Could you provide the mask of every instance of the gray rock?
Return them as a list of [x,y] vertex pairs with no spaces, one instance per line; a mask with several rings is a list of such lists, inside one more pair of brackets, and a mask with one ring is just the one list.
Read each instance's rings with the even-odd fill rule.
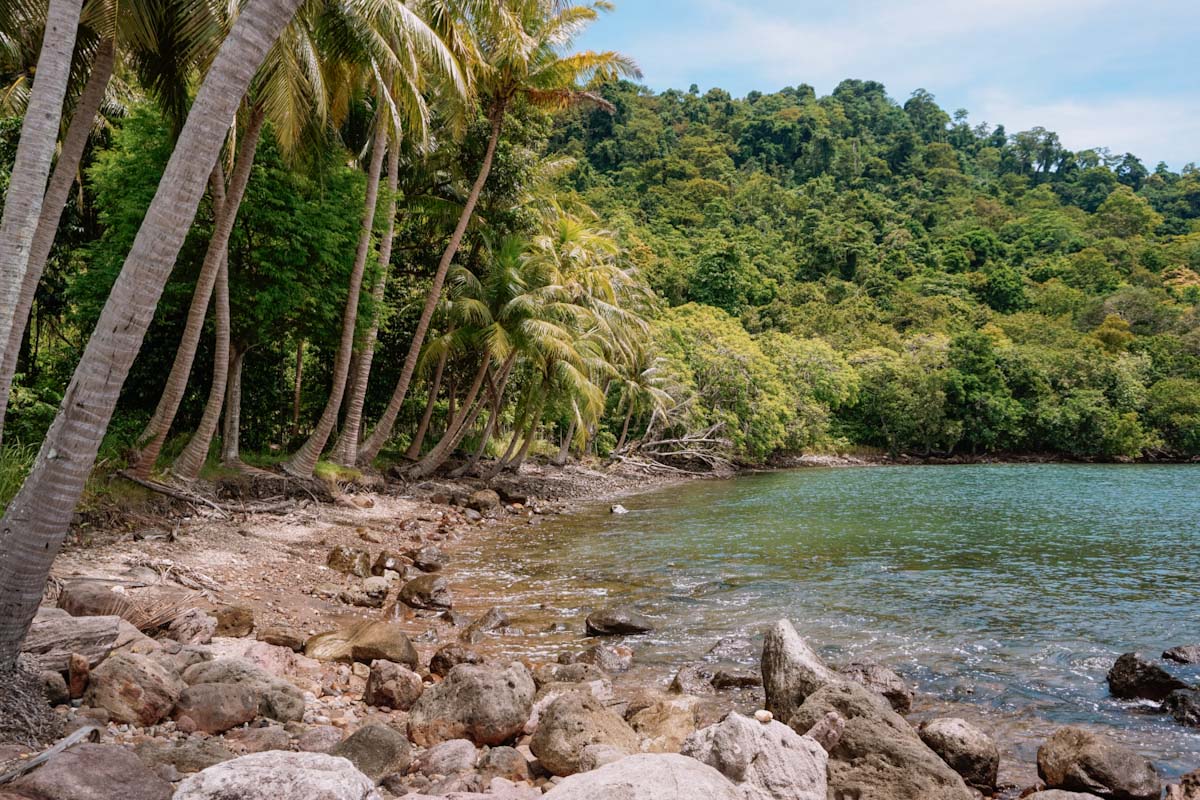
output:
[[1191,727],[1200,727],[1200,690],[1190,689],[1173,691],[1163,702],[1163,709],[1169,713],[1178,723]]
[[260,705],[260,692],[254,686],[234,683],[200,683],[188,687],[181,694],[172,715],[177,722],[186,718],[191,721],[192,729],[211,734],[219,734],[251,721],[257,716]]
[[718,670],[712,677],[711,684],[717,690],[740,689],[754,688],[762,685],[761,675],[747,670],[730,669],[726,670]]
[[1147,699],[1161,702],[1174,690],[1191,688],[1153,662],[1139,654],[1130,652],[1121,655],[1106,675],[1111,695],[1123,699]]
[[388,775],[406,772],[412,761],[411,746],[405,736],[393,728],[384,725],[372,724],[361,727],[331,750],[329,755],[347,759],[361,772],[377,783]]
[[184,672],[184,680],[190,685],[207,684],[234,684],[243,685],[254,691],[258,699],[258,712],[261,716],[281,722],[297,721],[303,718],[305,706],[304,694],[295,685],[276,677],[254,663],[242,658],[226,657],[193,665]]
[[606,744],[633,753],[639,750],[639,740],[635,731],[620,717],[605,708],[591,695],[580,692],[568,692],[559,697],[541,712],[538,726],[530,742],[530,748],[544,769],[555,775],[564,776],[576,773],[580,768],[579,758],[584,747],[594,744]]
[[1039,749],[1037,757],[1039,775],[1049,788],[1092,793],[1110,800],[1158,800],[1162,790],[1162,783],[1153,764],[1135,752],[1118,744],[1102,734],[1071,727],[1058,729]]
[[808,736],[802,736],[779,722],[773,721],[764,724],[734,712],[719,724],[707,727],[691,735],[683,744],[682,753],[715,768],[740,788],[747,800],[825,800],[827,792],[826,774],[828,757],[822,746]]
[[53,670],[44,670],[40,675],[46,700],[50,706],[64,705],[70,702],[71,694],[66,680],[60,672]]
[[1063,791],[1059,790],[1047,790],[1028,795],[1022,800],[1094,800],[1098,797],[1096,795]]
[[812,649],[802,640],[788,620],[780,620],[765,634],[761,665],[767,708],[780,721],[789,721],[808,696],[824,686],[841,684],[844,680],[826,666]]
[[575,662],[570,664],[564,664],[552,663],[540,665],[533,670],[533,678],[539,689],[546,684],[555,683],[585,683],[598,680],[608,680],[608,674],[594,664],[582,662]]
[[467,499],[465,504],[467,508],[481,513],[486,513],[496,509],[500,506],[501,500],[498,493],[490,489],[480,489],[470,495]]
[[649,633],[655,628],[649,619],[630,608],[624,607],[614,607],[595,611],[588,615],[585,621],[586,633],[592,636],[633,635]]
[[450,739],[467,738],[480,745],[496,745],[508,743],[521,732],[530,713],[536,689],[529,671],[522,664],[512,663],[506,667],[461,664],[453,667],[442,682],[426,690],[411,710],[409,720],[409,735],[417,745],[430,746]]
[[448,582],[445,577],[437,574],[427,574],[406,583],[401,590],[399,595],[401,602],[413,608],[442,610],[449,609],[454,605]]
[[193,608],[176,617],[169,625],[167,629],[167,634],[170,638],[183,644],[202,645],[210,643],[217,630],[217,619],[201,610]]
[[703,677],[696,667],[686,666],[679,669],[669,685],[668,691],[678,694],[693,695],[711,694],[715,689],[711,681]]
[[341,729],[331,725],[320,725],[307,730],[300,735],[297,740],[297,749],[306,752],[328,753],[338,745],[344,738],[344,734]]
[[529,764],[524,756],[515,748],[503,746],[488,749],[480,758],[476,767],[481,777],[486,783],[490,783],[494,778],[501,778],[513,782],[526,782],[530,780],[530,773]]
[[190,738],[173,743],[150,740],[139,744],[135,749],[137,754],[145,764],[152,766],[168,765],[178,772],[186,774],[198,772],[209,767],[235,758],[235,754],[218,739],[194,739]]
[[844,676],[883,696],[899,714],[907,714],[911,709],[914,695],[912,690],[896,672],[882,665],[871,662],[855,662],[842,667],[838,671]]
[[577,656],[576,663],[590,664],[607,673],[617,673],[626,671],[632,668],[634,656],[632,649],[622,645],[610,645],[601,643],[593,646]]
[[592,744],[584,747],[580,753],[579,760],[579,772],[586,772],[591,771],[610,763],[621,760],[630,754],[620,748],[605,744]]
[[146,726],[156,724],[167,716],[185,687],[179,675],[149,656],[118,652],[111,655],[90,673],[88,687],[83,700],[86,705],[105,708],[116,722]]
[[997,776],[1000,756],[997,745],[989,736],[960,718],[937,718],[925,721],[920,725],[919,734],[922,741],[960,775],[968,785],[990,794],[996,787]]
[[922,742],[908,722],[898,715],[882,697],[855,683],[845,682],[826,686],[811,693],[789,722],[789,727],[798,732],[810,730],[834,711],[846,720],[840,737],[829,751],[828,776],[830,797],[853,797],[862,800],[971,800],[972,794],[960,776]]
[[1200,769],[1181,776],[1179,784],[1168,786],[1164,800],[1200,800]]
[[460,635],[460,639],[466,642],[475,644],[483,640],[486,634],[492,631],[510,626],[510,618],[503,610],[494,607],[472,622]]
[[715,769],[694,759],[674,754],[641,754],[627,757],[605,765],[595,770],[568,777],[544,796],[545,800],[742,800],[743,795],[738,788]]
[[276,750],[290,750],[291,738],[286,730],[280,725],[268,725],[264,727],[250,727],[229,731],[224,737],[225,742],[229,749],[238,755]]
[[370,670],[365,689],[363,700],[367,705],[391,708],[395,710],[408,711],[417,700],[425,689],[420,675],[397,663],[383,660],[371,661]]
[[271,751],[249,755],[211,767],[188,778],[179,785],[172,800],[306,800],[380,800],[373,781],[359,771],[346,759],[323,754]]
[[11,788],[19,792],[21,797],[44,798],[51,800],[169,800],[172,796],[172,786],[152,771],[132,750],[116,745],[83,743],[53,756],[46,764],[11,784]]
[[351,605],[368,608],[382,608],[386,602],[390,587],[390,582],[384,577],[370,577],[365,579],[359,588],[340,592],[338,597],[341,602]]
[[1185,645],[1168,649],[1162,653],[1162,658],[1168,660],[1178,663],[1187,664],[1200,664],[1200,645]]
[[448,564],[449,560],[445,552],[435,545],[429,544],[406,554],[417,568],[425,572],[439,572]]
[[474,769],[479,755],[475,745],[467,739],[452,739],[434,745],[419,755],[414,764],[415,771],[427,777],[449,776]]
[[484,660],[477,652],[458,644],[449,644],[440,648],[430,660],[429,669],[430,673],[435,675],[444,676],[455,666],[459,664],[481,664]]

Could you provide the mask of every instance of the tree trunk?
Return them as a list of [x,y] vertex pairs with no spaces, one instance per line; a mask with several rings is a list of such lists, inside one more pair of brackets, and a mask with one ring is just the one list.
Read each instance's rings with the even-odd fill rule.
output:
[[558,467],[564,466],[569,459],[571,446],[577,426],[577,420],[573,417],[568,429],[565,433],[560,449],[557,455],[552,459],[551,464]]
[[344,423],[332,455],[333,462],[349,467],[354,466],[357,460],[363,410],[378,332],[394,238],[398,187],[399,147],[396,143],[390,150],[388,164],[388,195],[386,221],[379,252],[379,273],[372,290],[373,305],[372,320],[355,363],[356,367],[352,390],[348,399]]
[[94,56],[88,81],[78,100],[47,189],[31,246],[29,261],[23,278],[8,340],[0,366],[0,434],[1,438],[11,385],[17,366],[17,356],[39,283],[55,239],[59,223],[81,163],[83,155],[113,71],[115,57],[113,40],[105,38]]
[[223,259],[217,278],[214,299],[215,335],[212,383],[202,416],[195,432],[172,466],[171,473],[186,482],[192,482],[198,478],[207,460],[213,437],[218,425],[224,403],[228,375],[230,342],[230,319],[228,273],[228,258]]
[[545,405],[545,397],[548,387],[544,387],[540,394],[530,421],[528,433],[521,448],[516,457],[511,463],[504,468],[510,468],[514,471],[518,471],[525,460],[533,442],[536,438],[541,419],[541,415]]
[[626,441],[630,424],[634,410],[633,403],[630,402],[623,424],[620,436],[615,448],[615,451],[620,451],[623,447]]
[[491,170],[503,123],[505,108],[501,106],[493,113],[491,133],[480,171],[467,199],[455,229],[440,261],[398,381],[387,407],[373,431],[359,449],[359,463],[367,463],[373,461],[392,434],[396,419],[405,399],[427,333],[438,304],[450,264],[457,253]]
[[68,388],[31,471],[0,523],[0,672],[13,667],[22,640],[40,602],[50,568],[64,538],[124,382],[152,318],[160,296],[204,194],[206,179],[219,153],[238,106],[267,51],[296,10],[301,0],[250,0],[244,6],[205,77],[156,192]]
[[459,477],[472,471],[476,468],[484,453],[497,425],[508,380],[515,357],[510,355],[495,387],[492,405],[489,411],[489,417],[481,436],[480,441],[470,458],[462,467],[452,473],[452,477]]
[[303,365],[303,359],[305,343],[302,339],[297,345],[294,382],[291,436],[296,436],[299,432],[299,428],[301,409]]
[[[146,478],[152,470],[172,425],[185,391],[203,330],[205,317],[214,286],[222,269],[227,269],[228,246],[250,175],[266,114],[261,107],[254,107],[239,146],[235,164],[226,187],[219,162],[214,167],[210,184],[214,202],[215,224],[196,284],[180,344],[162,395],[151,420],[140,438],[142,443],[132,461],[131,470],[136,477]],[[226,367],[218,361],[221,369]]]
[[448,353],[444,351],[439,358],[430,386],[429,393],[425,409],[405,458],[411,461],[415,461],[419,459],[425,438],[428,431],[440,389],[443,374],[447,359]]
[[451,419],[442,438],[428,454],[409,471],[410,476],[416,478],[426,477],[440,467],[454,451],[468,428],[477,416],[483,404],[476,402],[490,366],[490,359],[484,355],[467,394],[462,403],[461,413]]
[[238,467],[242,465],[240,457],[240,421],[242,370],[246,349],[235,346],[230,360],[222,435],[222,446],[221,463],[226,466]]
[[42,46],[12,168],[0,226],[0,340],[6,351],[0,355],[0,363],[7,363],[11,330],[16,327],[15,312],[31,256],[31,249],[44,202],[51,163],[55,152],[81,8],[83,0],[49,0]]
[[303,445],[283,466],[286,472],[296,477],[307,478],[311,476],[337,421],[348,377],[353,348],[362,280],[371,249],[384,152],[387,146],[387,126],[378,120],[374,138],[372,155],[368,171],[367,190],[359,242],[351,275],[339,346],[334,358],[332,384],[325,408],[315,428]]

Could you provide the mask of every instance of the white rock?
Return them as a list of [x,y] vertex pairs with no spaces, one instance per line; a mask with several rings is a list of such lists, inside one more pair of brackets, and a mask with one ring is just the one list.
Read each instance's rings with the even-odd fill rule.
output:
[[308,800],[381,800],[373,781],[354,767],[348,759],[318,753],[269,751],[249,755],[209,767],[183,781],[176,790],[173,800]]
[[742,792],[716,770],[694,759],[674,754],[642,754],[627,757],[605,765],[593,771],[573,775],[565,779],[543,797],[547,800],[744,800]]
[[734,712],[720,723],[695,732],[685,741],[681,752],[715,768],[740,788],[746,800],[826,800],[828,755],[818,742],[774,721],[758,722]]

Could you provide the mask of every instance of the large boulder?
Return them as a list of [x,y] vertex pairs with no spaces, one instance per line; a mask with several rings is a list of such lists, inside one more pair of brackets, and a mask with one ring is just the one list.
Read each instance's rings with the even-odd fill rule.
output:
[[202,684],[232,684],[244,686],[252,690],[257,698],[259,715],[282,722],[298,721],[303,718],[305,706],[304,696],[299,688],[285,680],[276,677],[257,665],[243,658],[225,657],[195,664],[185,670],[183,678],[191,686]]
[[329,754],[346,758],[359,770],[377,783],[389,775],[406,772],[412,761],[412,749],[406,737],[395,729],[384,725],[373,724],[363,726],[332,749]]
[[177,723],[186,718],[190,721],[192,729],[211,734],[219,734],[253,720],[258,714],[260,703],[260,693],[251,685],[230,683],[200,683],[189,687],[182,692],[172,714]]
[[585,621],[585,625],[587,634],[593,636],[626,635],[635,635],[648,633],[654,631],[654,626],[650,620],[632,609],[625,607],[614,607],[595,611],[588,615]]
[[996,786],[1000,755],[996,744],[989,736],[960,718],[936,718],[922,722],[919,728],[919,735],[922,741],[962,777],[967,784],[988,794],[992,793]]
[[961,777],[921,740],[908,722],[898,715],[882,697],[855,683],[847,682],[825,686],[810,694],[790,720],[788,725],[797,732],[807,732],[834,712],[845,720],[844,728],[829,753],[828,776],[830,797],[852,797],[858,800],[969,800],[973,796]]
[[1190,689],[1186,690],[1177,690],[1168,695],[1163,704],[1163,709],[1169,713],[1178,723],[1191,727],[1200,727],[1200,690]]
[[178,787],[172,800],[300,800],[380,800],[373,781],[354,767],[347,759],[323,754],[271,751],[249,755],[213,766],[186,779]]
[[167,716],[186,686],[178,674],[149,656],[119,652],[111,655],[90,673],[88,688],[84,698],[85,705],[104,708],[110,713],[112,721],[145,726],[156,724]]
[[808,696],[824,686],[842,683],[843,679],[826,666],[817,655],[801,638],[788,620],[779,620],[765,635],[761,660],[761,667],[766,700],[766,708],[780,721],[788,722]]
[[541,712],[537,729],[530,742],[530,749],[545,769],[555,775],[564,776],[580,771],[580,755],[586,746],[594,744],[607,744],[635,754],[639,748],[639,736],[623,719],[605,708],[592,695],[582,692],[568,692],[559,697]]
[[674,754],[641,754],[627,757],[607,764],[595,770],[568,777],[543,797],[547,800],[743,800],[744,796],[738,788],[715,769],[694,759]]
[[399,598],[404,604],[413,608],[422,609],[444,610],[452,608],[453,601],[448,582],[444,576],[434,573],[421,576],[406,583],[400,591]]
[[1187,684],[1173,676],[1157,664],[1137,653],[1132,652],[1121,655],[1106,675],[1111,695],[1123,699],[1145,699],[1161,702],[1174,690],[1190,688]]
[[905,714],[911,710],[914,695],[912,690],[896,672],[882,665],[871,662],[855,662],[839,668],[839,672],[846,677],[883,696],[898,713]]
[[1049,788],[1090,793],[1111,800],[1158,800],[1162,790],[1162,782],[1153,764],[1135,752],[1121,745],[1104,735],[1074,727],[1058,729],[1039,749],[1037,754],[1038,774]]
[[707,727],[691,735],[683,744],[682,753],[715,768],[740,788],[747,800],[825,800],[827,791],[826,775],[828,756],[820,744],[776,721],[762,723],[734,712],[719,724]]
[[409,718],[409,736],[417,745],[429,746],[451,739],[467,738],[480,745],[496,745],[508,743],[521,732],[530,714],[536,689],[528,669],[518,662],[504,666],[461,664],[453,667],[442,682],[426,690],[412,707]]
[[424,687],[421,676],[398,663],[382,660],[376,660],[371,662],[363,699],[367,705],[383,707],[405,711],[409,710],[423,692]]
[[384,621],[368,621],[354,624],[337,630],[315,635],[308,640],[305,647],[306,656],[322,661],[351,662],[369,663],[377,659],[400,663],[414,670],[418,664],[418,655],[409,638],[397,624]]
[[84,743],[73,747],[54,756],[40,768],[14,782],[11,786],[20,796],[40,800],[171,800],[173,786],[152,771],[133,751],[117,745]]

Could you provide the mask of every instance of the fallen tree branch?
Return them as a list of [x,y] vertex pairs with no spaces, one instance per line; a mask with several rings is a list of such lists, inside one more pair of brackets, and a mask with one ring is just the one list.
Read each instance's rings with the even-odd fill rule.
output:
[[159,482],[142,479],[126,471],[119,471],[118,475],[127,480],[150,490],[184,502],[193,503],[198,503],[209,506],[225,518],[229,519],[229,513],[222,507],[202,495],[185,491]]
[[100,742],[101,729],[94,725],[89,725],[80,728],[36,756],[22,762],[16,767],[0,776],[0,786],[7,784],[31,772],[47,762],[52,758],[73,746],[86,740],[94,742]]

